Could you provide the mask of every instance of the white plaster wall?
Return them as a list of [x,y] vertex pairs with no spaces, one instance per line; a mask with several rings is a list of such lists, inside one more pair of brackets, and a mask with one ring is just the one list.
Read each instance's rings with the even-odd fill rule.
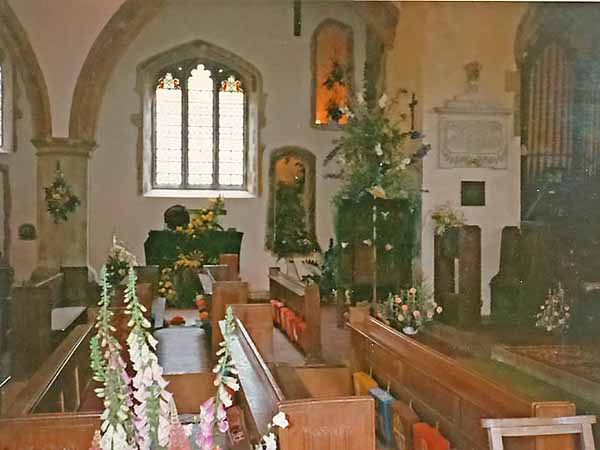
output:
[[251,283],[251,290],[267,290],[267,268],[276,261],[264,248],[268,191],[268,165],[271,152],[279,147],[291,145],[304,147],[317,155],[317,200],[316,222],[318,239],[325,249],[333,232],[330,200],[336,188],[335,182],[323,179],[322,161],[338,133],[314,129],[310,126],[311,108],[310,44],[312,32],[323,19],[333,17],[354,27],[355,73],[356,86],[362,86],[366,27],[358,16],[346,6],[333,2],[303,3],[302,37],[293,36],[291,2],[270,2],[242,3],[235,1],[204,2],[200,8],[194,0],[176,0],[160,17],[149,23],[124,55],[109,84],[102,107],[97,137],[98,147],[91,161],[91,204],[90,243],[91,264],[98,269],[104,261],[114,230],[143,261],[143,244],[150,229],[162,229],[164,209],[178,203],[194,209],[207,205],[204,199],[167,199],[142,197],[137,194],[136,155],[137,128],[132,125],[130,116],[139,112],[139,97],[134,90],[137,64],[158,53],[196,39],[208,41],[235,53],[256,66],[263,76],[263,89],[266,96],[266,124],[261,135],[265,150],[263,158],[262,197],[254,199],[226,199],[227,214],[222,222],[225,227],[234,227],[245,233],[242,248],[241,270],[243,278]]
[[70,110],[74,88],[84,61],[94,41],[108,20],[125,0],[7,0],[26,31],[43,73],[47,84],[52,114],[53,132],[54,137],[64,137],[68,136]]
[[[477,60],[483,65],[480,86],[480,92],[504,107],[513,109],[514,103],[514,92],[507,92],[505,84],[507,72],[516,70],[513,49],[516,28],[524,9],[523,4],[480,4],[432,3],[424,16],[423,29],[431,31],[424,34],[422,61],[423,73],[422,86],[423,129],[433,149],[424,161],[423,185],[426,192],[423,196],[422,263],[425,276],[433,282],[433,230],[430,216],[432,209],[439,205],[449,202],[462,210],[468,224],[480,226],[482,231],[482,314],[490,314],[490,293],[489,282],[499,269],[501,231],[506,226],[518,226],[520,222],[520,164],[519,139],[515,137],[509,156],[508,170],[479,169],[438,169],[438,116],[433,113],[433,108],[443,106],[444,102],[465,90],[464,64]],[[470,181],[484,181],[486,186],[486,207],[460,207],[461,180]]]
[[5,164],[9,166],[9,173],[12,199],[10,224],[11,232],[10,264],[15,271],[15,282],[19,283],[29,279],[31,272],[36,265],[37,259],[37,240],[31,241],[23,241],[18,239],[18,227],[24,223],[37,224],[36,173],[36,162],[35,149],[31,143],[32,130],[31,109],[22,87],[22,83],[19,78],[18,82],[21,87],[17,105],[22,113],[22,118],[16,121],[16,140],[15,151],[10,153],[0,153],[0,164]]

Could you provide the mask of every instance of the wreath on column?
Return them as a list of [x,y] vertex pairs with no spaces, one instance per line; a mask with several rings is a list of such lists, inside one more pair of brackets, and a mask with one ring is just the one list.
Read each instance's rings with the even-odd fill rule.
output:
[[67,221],[69,215],[75,211],[80,204],[80,200],[73,192],[72,188],[67,182],[58,161],[54,175],[54,179],[51,185],[44,188],[47,210],[54,220],[54,223],[58,224]]

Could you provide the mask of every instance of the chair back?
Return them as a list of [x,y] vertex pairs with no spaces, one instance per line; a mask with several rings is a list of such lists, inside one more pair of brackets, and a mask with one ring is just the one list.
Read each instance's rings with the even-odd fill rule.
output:
[[573,434],[579,435],[580,439],[580,450],[595,450],[592,428],[592,424],[596,423],[596,417],[592,415],[584,415],[582,416],[570,416],[550,418],[517,418],[495,419],[482,419],[481,423],[483,428],[487,429],[490,450],[504,450],[503,437],[564,435]]

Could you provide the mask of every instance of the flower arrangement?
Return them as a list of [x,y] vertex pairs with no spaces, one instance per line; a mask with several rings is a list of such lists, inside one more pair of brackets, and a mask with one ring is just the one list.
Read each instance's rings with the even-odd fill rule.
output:
[[541,328],[548,332],[558,331],[562,334],[567,332],[570,326],[569,322],[571,315],[571,304],[560,282],[556,289],[549,289],[547,296],[544,302],[540,307],[540,311],[536,316],[537,320],[535,324],[536,328]]
[[385,323],[403,331],[407,334],[411,334],[417,331],[428,322],[432,321],[436,314],[441,314],[443,310],[434,300],[432,295],[424,289],[422,285],[418,287],[412,287],[396,295],[390,294],[384,303],[380,305],[376,314],[378,318]]
[[160,275],[158,293],[163,297],[165,297],[168,302],[173,302],[176,297],[177,292],[176,291],[172,279],[173,269],[168,267],[162,269]]
[[334,58],[331,63],[331,68],[326,78],[322,84],[327,90],[331,92],[331,96],[326,107],[328,118],[337,123],[339,123],[345,115],[346,91],[346,81],[345,81],[347,70],[346,66]]
[[[155,352],[158,341],[148,332],[150,324],[144,316],[145,308],[139,302],[136,295],[136,276],[133,268],[129,268],[127,287],[125,292],[126,312],[130,317],[128,324],[132,329],[126,341],[134,375],[130,378],[121,355],[122,348],[113,334],[115,330],[111,324],[113,313],[110,309],[110,284],[105,265],[101,271],[102,290],[96,326],[97,334],[90,340],[91,365],[94,380],[102,384],[96,391],[97,396],[103,400],[105,409],[101,416],[102,424],[95,434],[90,449],[97,450],[148,450],[152,448],[167,448],[171,450],[190,449],[188,435],[192,434],[191,427],[184,427],[180,424],[172,395],[166,389],[167,383]],[[235,326],[232,310],[230,306],[226,311],[224,339],[217,354],[218,360],[214,369],[217,394],[201,406],[199,428],[194,440],[199,450],[219,450],[214,445],[215,426],[222,434],[229,428],[226,410],[233,402],[232,393],[240,388],[230,349]],[[277,450],[277,440],[272,427],[285,428],[289,425],[284,413],[279,412],[273,419],[266,435],[262,437],[254,450]]]
[[219,229],[223,229],[218,223],[218,217],[225,214],[224,201],[222,197],[209,200],[209,207],[195,210],[195,215],[186,227],[180,226],[176,227],[176,231],[185,234],[193,239],[197,238],[202,233],[208,230]]
[[195,214],[187,226],[177,226],[174,231],[184,236],[177,248],[178,254],[175,260],[170,260],[161,267],[161,274],[159,284],[159,294],[167,299],[169,303],[181,307],[190,308],[199,290],[199,285],[194,282],[198,280],[192,272],[202,267],[206,261],[206,257],[197,247],[197,240],[206,232],[212,230],[223,230],[218,221],[220,216],[226,214],[223,198],[210,199],[209,207],[195,210]]
[[[408,198],[415,199],[421,188],[419,174],[417,170],[409,170],[426,155],[430,148],[427,144],[420,145],[416,152],[411,153],[409,142],[424,137],[416,130],[404,131],[399,124],[394,122],[389,118],[391,106],[397,103],[395,99],[391,102],[385,93],[373,106],[360,94],[353,105],[344,108],[343,113],[350,119],[342,131],[342,137],[334,141],[335,147],[326,157],[324,163],[326,165],[335,160],[340,170],[328,176],[342,180],[342,187],[336,196],[336,200],[345,199],[354,199],[358,201],[367,194],[377,198]],[[400,95],[408,93],[403,90]],[[403,113],[400,118],[406,118]]]
[[435,208],[431,214],[431,218],[433,222],[434,231],[437,236],[442,236],[449,228],[462,226],[466,223],[464,215],[462,212],[454,210],[449,203]]
[[106,265],[107,279],[110,285],[113,286],[120,284],[124,279],[128,273],[130,267],[134,267],[138,264],[135,256],[127,250],[122,242],[118,241],[117,236],[113,234],[112,245],[109,251]]
[[54,219],[54,223],[58,224],[62,222],[67,222],[69,214],[73,213],[80,204],[80,199],[73,193],[72,188],[67,182],[59,162],[57,162],[53,181],[50,186],[44,187],[45,195],[45,199],[47,206],[47,210]]
[[[372,278],[372,302],[374,307],[377,300],[378,255],[387,261],[386,265],[392,270],[402,264],[401,258],[410,257],[414,238],[409,229],[420,204],[421,176],[417,165],[430,149],[430,145],[420,142],[424,135],[413,129],[414,120],[409,131],[390,119],[393,106],[398,103],[397,98],[409,93],[403,89],[391,102],[385,93],[378,100],[365,98],[361,93],[356,102],[344,111],[348,118],[348,122],[342,131],[342,136],[334,142],[335,146],[325,159],[325,166],[334,160],[338,166],[338,171],[328,176],[341,180],[341,187],[334,197],[336,209],[336,235],[342,246],[360,242],[372,248],[373,269]],[[402,211],[390,218],[392,202],[386,200],[406,201]],[[364,215],[368,225],[354,224],[352,220],[340,220],[345,215],[355,217]],[[412,116],[417,101],[413,99],[409,104]],[[382,228],[392,229],[391,233],[382,233]],[[399,117],[403,120],[408,116],[403,113]],[[409,251],[402,251],[402,246]]]
[[175,264],[175,269],[198,269],[202,267],[204,258],[201,252],[196,250],[191,252],[188,254],[180,254]]

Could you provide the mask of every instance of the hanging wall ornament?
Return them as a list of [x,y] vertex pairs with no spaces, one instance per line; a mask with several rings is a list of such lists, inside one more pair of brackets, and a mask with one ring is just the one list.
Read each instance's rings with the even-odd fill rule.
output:
[[67,221],[69,214],[73,213],[80,204],[80,200],[72,191],[71,187],[66,180],[60,166],[60,162],[57,162],[54,179],[51,185],[44,188],[48,213],[54,218],[54,223],[58,224]]

